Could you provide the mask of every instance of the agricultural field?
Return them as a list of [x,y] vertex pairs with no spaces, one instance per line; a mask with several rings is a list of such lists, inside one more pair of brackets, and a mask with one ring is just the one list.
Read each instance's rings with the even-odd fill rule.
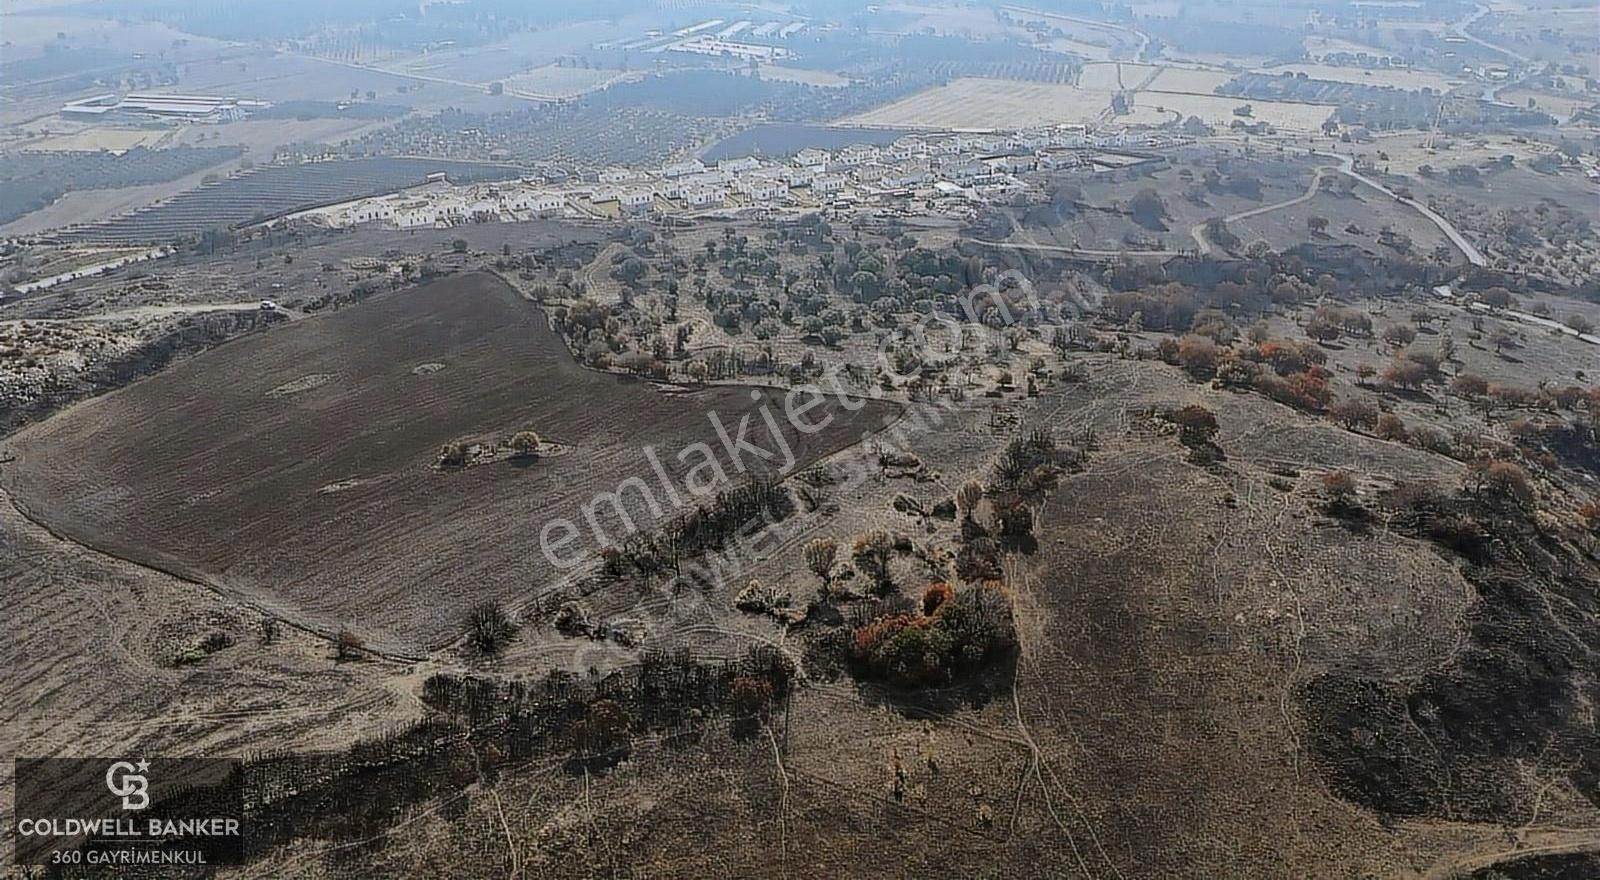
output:
[[761,78],[767,80],[798,83],[824,87],[841,87],[849,85],[849,79],[832,72],[789,67],[769,64],[760,66],[758,74]]
[[[230,344],[115,393],[92,400],[10,438],[4,485],[27,513],[101,551],[190,577],[327,634],[349,622],[373,645],[412,654],[454,639],[470,605],[489,598],[520,605],[559,572],[524,541],[558,516],[584,523],[583,502],[615,481],[638,475],[660,485],[633,438],[642,423],[679,488],[693,458],[675,457],[694,442],[718,443],[708,412],[735,424],[774,400],[733,386],[667,395],[577,366],[537,310],[492,276],[469,276],[405,292]],[[433,461],[443,443],[496,441],[531,428],[561,453],[529,464],[504,461],[441,473]],[[852,412],[839,408],[832,426],[810,437],[788,430],[798,467],[856,441],[895,409],[875,403]],[[631,515],[658,520],[636,496],[627,499]],[[619,528],[608,508],[597,514],[604,528]],[[212,378],[220,373],[236,379],[220,387]]]
[[95,243],[159,243],[217,228],[265,220],[303,209],[389,192],[424,182],[428,174],[443,171],[457,182],[506,179],[518,175],[519,169],[510,166],[441,160],[396,158],[392,159],[358,159],[263,166],[177,195],[161,203],[144,206],[112,219],[58,233],[62,240]]
[[1417,90],[1423,88],[1430,88],[1439,93],[1448,92],[1452,87],[1472,81],[1465,77],[1450,77],[1436,71],[1414,68],[1369,68],[1336,66],[1323,64],[1286,64],[1269,68],[1261,71],[1273,75],[1285,73],[1305,74],[1307,78],[1374,86],[1390,86],[1405,90]]
[[592,69],[562,66],[551,64],[508,77],[504,80],[505,88],[516,93],[533,97],[562,99],[577,96],[606,86],[630,75],[621,70]]
[[933,88],[892,104],[839,120],[840,124],[879,127],[919,129],[995,129],[1018,128],[1064,122],[1089,122],[1110,107],[1110,91],[1085,89],[1074,86],[971,78],[957,80],[947,85]]
[[1096,91],[1137,90],[1153,80],[1161,69],[1153,65],[1111,62],[1109,63],[1091,63],[1084,66],[1077,83],[1081,89]]
[[[1153,108],[1160,107],[1170,112],[1175,111],[1185,117],[1196,116],[1209,125],[1225,129],[1235,120],[1250,122],[1265,122],[1279,129],[1290,131],[1314,132],[1331,117],[1336,108],[1329,105],[1247,99],[1203,94],[1185,94],[1166,92],[1145,92],[1134,96],[1134,106]],[[1233,110],[1247,104],[1252,109],[1249,117],[1236,116]]]
[[1146,91],[1212,94],[1216,88],[1232,78],[1232,74],[1224,71],[1164,65],[1156,76],[1145,87]]
[[1560,119],[1564,119],[1578,112],[1600,104],[1600,94],[1559,94],[1528,89],[1510,89],[1499,93],[1500,100],[1544,110]]
[[120,151],[141,147],[154,148],[171,137],[172,130],[165,127],[138,128],[105,126],[82,126],[75,130],[59,133],[53,125],[50,135],[21,141],[16,146],[32,150],[45,151]]

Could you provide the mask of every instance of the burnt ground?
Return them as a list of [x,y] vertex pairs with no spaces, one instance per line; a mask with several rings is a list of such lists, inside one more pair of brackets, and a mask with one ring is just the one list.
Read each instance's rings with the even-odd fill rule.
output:
[[[647,478],[663,510],[670,504],[641,448],[652,444],[677,486],[697,457],[680,460],[676,454],[696,441],[709,444],[731,480],[742,479],[708,417],[715,411],[732,432],[748,416],[752,443],[774,447],[757,411],[766,406],[784,426],[782,394],[726,386],[666,395],[633,381],[579,368],[537,310],[495,277],[473,274],[379,297],[363,305],[232,342],[120,391],[87,401],[9,439],[4,482],[22,509],[54,530],[97,549],[205,582],[326,633],[346,624],[376,647],[412,653],[455,637],[469,605],[490,598],[521,604],[555,573],[537,547],[542,525],[567,516],[584,529],[570,553],[587,556],[600,548],[582,514],[596,491],[612,492],[629,476]],[[442,443],[500,439],[523,429],[534,429],[564,453],[523,465],[506,461],[444,473],[432,465]],[[896,411],[892,404],[870,403],[852,412],[830,401],[836,417],[826,429],[808,436],[784,427],[798,466],[858,440]],[[631,488],[626,501],[643,522],[653,512]],[[619,534],[618,522],[602,511],[600,522],[608,535]],[[751,472],[762,466],[746,453],[741,457]]]
[[[1039,513],[1037,552],[1010,556],[1006,578],[1016,609],[1021,650],[1010,687],[979,701],[898,695],[817,674],[768,725],[741,737],[717,723],[671,737],[641,739],[629,759],[604,775],[573,774],[553,760],[529,765],[452,799],[358,857],[310,841],[275,863],[312,877],[356,877],[370,872],[481,875],[518,871],[546,876],[916,876],[936,872],[973,877],[1496,877],[1586,876],[1596,814],[1569,765],[1525,759],[1518,767],[1527,781],[1502,792],[1512,812],[1493,817],[1438,811],[1407,814],[1365,802],[1341,783],[1324,741],[1355,727],[1312,696],[1318,681],[1369,681],[1418,690],[1439,676],[1497,674],[1472,662],[1474,641],[1494,603],[1458,558],[1406,528],[1375,525],[1358,535],[1324,513],[1317,480],[1326,469],[1361,463],[1359,498],[1375,507],[1393,484],[1431,476],[1454,486],[1459,465],[1428,453],[1344,431],[1256,397],[1187,383],[1171,367],[1104,356],[1077,356],[1086,366],[1082,383],[1051,387],[1035,406],[1002,405],[1023,422],[995,430],[989,406],[973,404],[912,445],[937,475],[931,485],[892,479],[862,487],[813,533],[849,536],[865,526],[914,523],[888,509],[895,494],[927,495],[983,472],[1010,435],[1040,424],[1067,438],[1093,427],[1097,442],[1084,471],[1064,479]],[[1223,461],[1201,466],[1147,412],[1197,402],[1218,412]],[[1517,717],[1493,700],[1464,705],[1433,736],[1459,721],[1479,725],[1526,754],[1546,717]],[[1479,781],[1431,764],[1407,769],[1417,787],[1471,804]],[[808,585],[794,542],[749,573],[803,594]],[[954,525],[935,522],[918,539],[948,540]],[[1522,696],[1536,715],[1556,705],[1541,692]],[[1508,682],[1461,686],[1462,696],[1490,694]],[[1364,740],[1358,766],[1377,766],[1381,756]],[[809,636],[805,630],[768,636],[785,647]],[[904,798],[893,795],[896,766],[906,774]],[[1567,731],[1581,733],[1582,713],[1566,716]]]

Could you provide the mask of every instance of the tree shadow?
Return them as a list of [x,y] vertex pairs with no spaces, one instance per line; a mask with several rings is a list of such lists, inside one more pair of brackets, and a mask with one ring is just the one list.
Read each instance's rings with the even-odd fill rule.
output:
[[983,669],[964,674],[954,682],[936,687],[901,687],[881,682],[856,680],[857,694],[868,706],[891,708],[907,718],[940,718],[960,710],[982,708],[996,698],[1008,696],[1015,686],[1018,651],[1012,650]]

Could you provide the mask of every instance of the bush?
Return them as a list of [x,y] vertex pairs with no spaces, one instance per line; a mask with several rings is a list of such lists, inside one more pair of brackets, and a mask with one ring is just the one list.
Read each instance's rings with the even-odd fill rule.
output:
[[1453,379],[1451,387],[1455,393],[1468,397],[1479,397],[1487,394],[1489,386],[1488,382],[1484,377],[1469,373],[1461,373]]
[[863,677],[885,680],[905,688],[944,683],[964,673],[974,671],[1012,652],[1015,642],[1010,602],[998,588],[986,585],[963,590],[938,603],[933,615],[913,616],[909,614],[886,615],[857,629],[852,637],[852,657],[856,672]]
[[1375,427],[1375,434],[1379,439],[1404,442],[1409,436],[1407,428],[1403,420],[1394,414],[1384,414],[1378,417]]
[[1194,379],[1209,379],[1215,372],[1218,354],[1216,345],[1210,338],[1190,333],[1179,340],[1176,353],[1177,363]]
[[1380,414],[1378,408],[1370,402],[1353,398],[1340,401],[1331,407],[1330,414],[1347,428],[1353,430],[1360,428],[1370,429],[1376,426]]
[[335,639],[334,646],[336,659],[340,661],[348,661],[356,658],[365,650],[364,641],[347,628],[341,628]]
[[1497,499],[1510,501],[1521,507],[1527,507],[1533,503],[1535,496],[1532,480],[1525,469],[1512,462],[1477,459],[1470,463],[1463,479],[1466,487],[1471,491]]
[[1197,405],[1188,405],[1166,413],[1166,419],[1179,428],[1179,439],[1182,444],[1191,448],[1201,447],[1210,444],[1220,429],[1219,424],[1214,413],[1205,407]]
[[484,654],[491,655],[498,653],[516,635],[517,627],[500,603],[493,601],[486,601],[476,605],[469,611],[468,630],[468,641],[475,649]]
[[540,437],[535,431],[521,431],[513,435],[509,441],[509,445],[515,457],[526,458],[536,455],[542,442]]
[[932,616],[954,596],[954,591],[948,584],[941,582],[929,584],[924,593],[922,607],[924,616]]

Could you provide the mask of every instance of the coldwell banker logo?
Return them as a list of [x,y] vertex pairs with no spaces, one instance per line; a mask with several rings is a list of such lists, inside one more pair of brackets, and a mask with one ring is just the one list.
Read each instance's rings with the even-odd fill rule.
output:
[[242,864],[244,855],[243,771],[240,762],[229,759],[139,759],[121,758],[16,759],[15,766],[16,795],[15,862],[36,865],[173,866]]
[[106,785],[113,795],[121,798],[123,810],[142,810],[148,807],[149,803],[147,772],[149,768],[149,762],[141,759],[136,765],[125,761],[114,762],[107,770],[105,776]]

